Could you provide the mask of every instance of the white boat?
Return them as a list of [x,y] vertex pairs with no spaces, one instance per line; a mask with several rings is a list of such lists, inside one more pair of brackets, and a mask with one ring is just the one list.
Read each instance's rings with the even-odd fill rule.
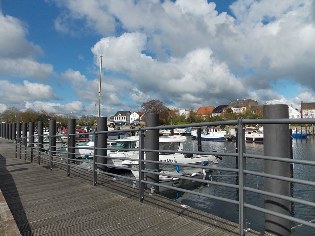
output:
[[263,132],[261,130],[257,129],[250,128],[246,128],[245,131],[245,138],[246,142],[253,143],[263,143],[264,137]]
[[[204,141],[225,141],[226,139],[227,132],[224,130],[217,129],[213,128],[214,129],[206,129],[202,131],[201,136],[201,140]],[[192,138],[196,139],[198,137],[196,128],[195,130],[194,128],[192,131],[191,129],[191,134]]]
[[[183,151],[183,144],[186,140],[186,137],[182,136],[163,136],[159,138],[159,160],[165,168],[162,172],[164,174],[159,177],[164,179],[173,179],[173,177],[168,177],[167,173],[174,175],[187,175],[192,176],[201,175],[205,175],[207,171],[207,168],[203,168],[200,166],[206,166],[218,163],[218,157],[213,155],[188,154],[178,153],[176,151]],[[132,168],[132,172],[137,179],[138,177],[139,153],[138,151],[125,151],[121,152],[117,151],[109,154],[110,157],[113,157],[112,162],[117,166],[121,165],[127,167]],[[128,140],[122,141],[125,142],[124,147],[131,146],[131,148],[138,148],[138,138],[135,142],[135,139],[128,143]],[[170,165],[167,163],[177,164],[186,164],[201,165],[197,167],[183,167],[179,165]],[[121,163],[115,162],[122,159]],[[146,156],[144,152],[144,158],[146,161]],[[166,151],[168,152],[163,152],[163,150]],[[115,140],[118,142],[120,140]]]
[[[94,152],[94,141],[90,141],[86,143],[78,143],[76,144],[75,153],[76,158],[80,159],[84,158],[88,159],[93,158]],[[116,142],[114,141],[107,141],[107,147],[108,147],[112,148],[116,146]],[[112,150],[108,150],[109,153]]]

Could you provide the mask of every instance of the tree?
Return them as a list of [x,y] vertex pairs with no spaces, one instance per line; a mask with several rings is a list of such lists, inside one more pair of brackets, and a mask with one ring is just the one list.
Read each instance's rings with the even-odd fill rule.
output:
[[166,124],[169,118],[169,109],[165,106],[163,102],[159,100],[149,100],[149,101],[142,103],[141,108],[144,113],[154,113],[159,114],[160,125],[161,124]]

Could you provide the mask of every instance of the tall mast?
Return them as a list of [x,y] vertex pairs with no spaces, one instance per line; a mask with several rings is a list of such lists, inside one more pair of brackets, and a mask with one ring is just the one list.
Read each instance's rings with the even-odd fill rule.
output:
[[99,74],[99,80],[98,95],[98,117],[102,116],[101,115],[101,91],[102,75],[102,57],[104,56],[100,56]]

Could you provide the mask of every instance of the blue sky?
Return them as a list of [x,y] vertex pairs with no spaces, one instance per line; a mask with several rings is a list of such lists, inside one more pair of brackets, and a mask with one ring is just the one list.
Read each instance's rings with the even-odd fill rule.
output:
[[196,109],[201,106],[228,104],[232,100],[249,98],[257,100],[260,104],[281,103],[291,104],[298,109],[301,102],[315,102],[314,79],[315,69],[313,61],[315,57],[315,4],[313,0],[289,0],[283,1],[263,0],[219,0],[215,1],[197,0],[136,0],[13,0],[0,0],[0,91],[1,97],[0,112],[10,107],[16,107],[23,110],[29,108],[64,114],[97,114],[97,98],[99,71],[99,57],[103,55],[102,82],[102,115],[107,116],[112,115],[118,110],[138,111],[144,101],[157,98],[168,106],[184,109]]

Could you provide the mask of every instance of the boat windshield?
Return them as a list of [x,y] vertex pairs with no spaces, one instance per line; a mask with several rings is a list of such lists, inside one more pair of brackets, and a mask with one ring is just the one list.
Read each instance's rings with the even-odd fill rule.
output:
[[115,147],[114,145],[115,149],[119,150],[118,151],[122,150],[120,151],[128,151],[124,149],[133,149],[137,148],[137,144],[136,146],[137,142],[135,141],[117,141]]

